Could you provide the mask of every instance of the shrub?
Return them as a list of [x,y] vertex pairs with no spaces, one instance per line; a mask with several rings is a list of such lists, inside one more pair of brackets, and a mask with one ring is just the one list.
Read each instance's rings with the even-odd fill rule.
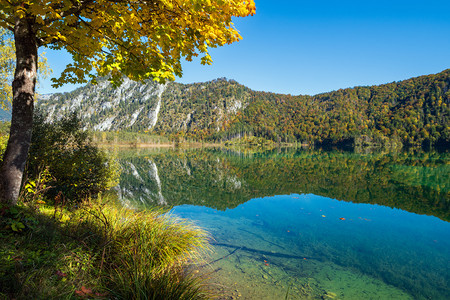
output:
[[[95,197],[99,193],[109,189],[117,184],[119,173],[118,163],[94,145],[89,134],[81,129],[80,119],[74,114],[52,123],[46,123],[43,115],[38,112],[34,118],[32,142],[28,161],[27,174],[30,188],[34,188],[33,193],[39,192],[39,185],[44,184],[48,187],[42,189],[50,199],[59,194],[65,199],[77,202],[89,197]],[[41,182],[45,176],[47,182]]]

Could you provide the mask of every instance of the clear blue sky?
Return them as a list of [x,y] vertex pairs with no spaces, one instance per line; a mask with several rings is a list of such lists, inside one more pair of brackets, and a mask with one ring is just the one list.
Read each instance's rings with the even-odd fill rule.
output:
[[[294,94],[315,94],[348,87],[380,84],[438,72],[450,68],[450,0],[323,0],[319,1],[309,0],[255,0],[257,11],[255,16],[235,19],[235,24],[244,39],[238,43],[211,50],[213,66],[202,66],[198,61],[191,63],[184,63],[184,75],[176,82],[187,83],[207,81],[220,77],[233,79],[255,90]],[[47,50],[47,57],[55,75],[59,74],[70,58],[66,53]],[[74,86],[68,85],[56,90],[51,88],[49,80],[41,82],[39,93],[63,92],[73,90]]]

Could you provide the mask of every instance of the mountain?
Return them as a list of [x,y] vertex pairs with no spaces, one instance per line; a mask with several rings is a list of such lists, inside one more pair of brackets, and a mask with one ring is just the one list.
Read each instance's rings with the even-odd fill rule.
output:
[[115,88],[105,79],[99,79],[97,85],[89,84],[70,93],[47,95],[40,98],[37,105],[47,113],[50,120],[72,112],[78,112],[87,128],[100,131],[111,130],[150,131],[162,134],[175,134],[186,137],[221,140],[247,135],[254,135],[281,142],[331,143],[384,144],[417,146],[424,145],[448,145],[450,138],[449,116],[450,112],[450,69],[440,73],[377,86],[372,86],[348,88],[312,96],[296,96],[254,91],[234,81],[223,78],[203,83],[188,84],[170,83],[163,86],[151,81],[139,83],[125,79],[119,87]]
[[209,82],[185,85],[176,83],[161,85],[149,80],[143,84],[125,79],[121,86],[115,88],[105,79],[99,80],[97,85],[89,84],[70,93],[47,95],[38,100],[39,107],[47,113],[50,120],[72,112],[79,112],[87,128],[95,130],[122,130],[141,131],[152,130],[160,132],[196,131],[213,126],[219,131],[228,115],[232,115],[249,103],[250,90],[234,81],[222,78]]
[[10,111],[6,111],[1,108],[0,109],[0,122],[6,121],[10,121],[11,120],[11,116]]

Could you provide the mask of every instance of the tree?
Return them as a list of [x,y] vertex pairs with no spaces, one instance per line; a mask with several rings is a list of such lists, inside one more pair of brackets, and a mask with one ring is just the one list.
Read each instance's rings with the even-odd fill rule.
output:
[[15,56],[14,51],[14,44],[11,33],[4,28],[0,28],[0,86],[0,108],[8,109],[12,98],[12,91],[10,87],[10,83],[12,75],[14,71],[14,60]]
[[13,98],[10,136],[0,171],[0,201],[13,204],[17,202],[31,138],[34,104],[34,96],[38,63],[37,48],[65,49],[72,55],[73,63],[68,64],[60,77],[54,80],[55,87],[68,83],[82,83],[97,76],[110,76],[111,81],[116,84],[120,83],[123,75],[135,80],[153,79],[161,82],[174,79],[175,75],[182,76],[181,59],[185,57],[189,61],[201,54],[201,64],[210,64],[212,60],[208,53],[208,48],[220,46],[242,39],[232,23],[232,17],[244,17],[255,13],[254,0],[80,0],[0,0],[0,26],[12,32],[15,40],[16,67],[12,87]]

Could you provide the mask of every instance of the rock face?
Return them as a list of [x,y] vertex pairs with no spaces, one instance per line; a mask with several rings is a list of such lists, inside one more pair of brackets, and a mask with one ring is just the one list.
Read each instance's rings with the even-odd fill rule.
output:
[[0,121],[10,121],[11,119],[11,115],[9,111],[6,111],[0,108]]
[[89,84],[70,93],[43,95],[39,97],[38,106],[47,113],[49,121],[61,118],[64,115],[75,112],[79,114],[86,128],[101,131],[120,130],[163,131],[167,133],[181,131],[185,132],[206,130],[211,131],[218,131],[238,113],[247,106],[250,98],[251,91],[247,88],[234,81],[223,78],[212,81],[187,85],[175,83],[170,83],[163,85],[150,81],[143,83],[135,82],[125,79],[121,85],[115,88],[106,79],[99,80],[97,85]]

